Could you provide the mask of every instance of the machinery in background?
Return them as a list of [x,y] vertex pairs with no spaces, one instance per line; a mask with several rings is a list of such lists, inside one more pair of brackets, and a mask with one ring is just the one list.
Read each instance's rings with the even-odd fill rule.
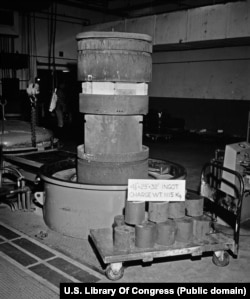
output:
[[[243,177],[244,182],[245,186],[245,190],[250,189],[250,182],[249,184],[250,176],[250,144],[247,142],[240,142],[232,144],[226,146],[225,151],[223,166],[230,169],[234,170],[240,173]],[[221,186],[221,190],[228,194],[232,196],[236,196],[234,191],[231,187],[226,184],[222,182]],[[234,186],[236,184],[235,177],[232,175],[228,173],[224,172],[222,172],[222,178],[227,181],[231,182]]]
[[55,147],[56,145],[53,137],[53,133],[49,130],[45,128],[36,126],[32,132],[31,127],[31,123],[19,120],[2,120],[0,123],[0,131],[1,145],[3,150],[3,154],[14,153],[18,153],[32,151],[38,151],[44,150]]
[[[244,193],[242,206],[241,219],[241,223],[250,218],[250,144],[247,142],[237,142],[237,143],[226,145],[224,157],[223,162],[223,167],[230,169],[237,172],[242,176],[244,184]],[[237,198],[238,196],[236,193],[234,186],[238,187],[238,183],[236,177],[232,174],[228,172],[222,171],[221,191],[225,192],[229,197],[233,198]],[[237,202],[233,203],[236,207]]]
[[[36,104],[37,100],[35,95],[39,93],[38,84],[30,84],[27,90],[30,99],[31,107],[31,123],[20,120],[10,120],[5,118],[5,106],[8,102],[4,99],[1,99],[2,120],[0,122],[0,199],[0,203],[4,203],[10,206],[12,210],[31,210],[31,200],[32,192],[30,187],[27,183],[27,174],[20,165],[15,163],[16,155],[29,152],[39,152],[48,150],[56,146],[56,141],[53,137],[53,132],[42,127],[38,127],[36,123]],[[32,179],[33,183],[38,171],[34,170]]]
[[30,83],[26,90],[30,101],[31,113],[30,122],[20,120],[6,119],[5,108],[7,101],[2,98],[0,102],[2,113],[0,124],[0,142],[3,153],[13,152],[17,153],[30,151],[43,150],[54,147],[56,143],[53,137],[53,133],[49,130],[44,128],[37,125],[37,96],[39,93],[39,83]]
[[[216,214],[216,221],[220,224],[235,227],[235,220],[237,217],[237,226],[250,219],[250,204],[249,199],[250,195],[249,174],[249,170],[250,162],[249,158],[250,152],[250,144],[246,142],[238,142],[236,143],[225,145],[225,149],[216,149],[215,156],[210,162],[210,168],[205,170],[208,172],[206,182],[201,183],[200,193],[216,205],[216,211],[213,212]],[[210,206],[212,211],[213,207]]]

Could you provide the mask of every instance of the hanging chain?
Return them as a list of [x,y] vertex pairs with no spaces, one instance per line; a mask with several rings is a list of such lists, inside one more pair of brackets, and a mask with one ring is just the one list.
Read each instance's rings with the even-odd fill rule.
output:
[[36,147],[36,119],[37,121],[36,114],[36,104],[37,100],[35,96],[36,95],[32,95],[31,97],[30,95],[31,109],[31,137],[32,147]]
[[37,119],[36,115],[37,111],[36,112],[37,103],[37,99],[36,95],[39,94],[39,85],[36,83],[30,83],[27,89],[26,90],[29,96],[30,101],[31,105],[31,137],[32,147],[36,147],[36,123]]

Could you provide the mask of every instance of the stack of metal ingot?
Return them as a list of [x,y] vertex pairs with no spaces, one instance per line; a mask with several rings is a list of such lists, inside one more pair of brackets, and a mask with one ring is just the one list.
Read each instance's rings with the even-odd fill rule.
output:
[[144,248],[151,248],[156,245],[170,246],[177,242],[185,244],[191,243],[194,241],[202,241],[206,239],[206,235],[211,232],[211,219],[204,215],[204,198],[192,192],[187,192],[185,201],[175,202],[166,202],[168,201],[157,202],[153,201],[148,203],[147,208],[146,207],[146,202],[139,202],[127,201],[125,208],[125,215],[115,216],[113,230],[114,228],[114,245],[117,250],[124,251],[128,251],[135,247]]
[[148,161],[149,151],[148,147],[142,145],[142,138],[143,130],[142,126],[143,116],[148,113],[148,83],[151,79],[152,67],[152,42],[150,36],[143,34],[112,32],[84,32],[77,35],[78,47],[78,80],[82,82],[82,92],[80,96],[80,112],[84,113],[85,122],[84,133],[84,144],[78,147],[77,177],[80,183],[105,185],[128,185],[128,179],[148,178]]

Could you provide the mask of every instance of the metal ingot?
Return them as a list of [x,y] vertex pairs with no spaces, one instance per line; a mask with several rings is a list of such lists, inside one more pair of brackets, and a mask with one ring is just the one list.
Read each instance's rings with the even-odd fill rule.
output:
[[166,221],[168,218],[168,210],[169,202],[149,202],[148,213],[148,219],[153,222],[155,222],[157,223]]
[[85,159],[78,159],[77,168],[77,172],[78,182],[88,184],[113,185],[128,185],[128,179],[148,179],[148,160],[146,159],[138,161],[128,162],[105,162],[89,161]]
[[135,228],[127,225],[119,225],[114,228],[114,246],[115,250],[120,251],[128,251],[134,247],[135,245]]
[[156,243],[160,245],[170,246],[170,245],[174,244],[175,240],[175,236],[176,228],[175,222],[172,220],[168,220],[166,221],[161,223],[157,223],[156,226]]
[[150,222],[145,222],[141,224],[135,226],[135,246],[141,248],[153,248],[156,240],[156,226],[154,223]]
[[211,218],[210,218],[206,216],[202,215],[203,216],[196,217],[192,217],[193,219],[193,234],[196,239],[200,240],[204,240],[209,233],[211,233]]
[[189,216],[198,217],[196,216],[201,216],[203,215],[204,203],[204,197],[201,196],[192,192],[187,192],[186,197],[185,203],[186,205],[186,214]]
[[131,201],[126,201],[125,208],[125,222],[132,225],[141,224],[145,219],[145,202]]
[[152,59],[151,55],[152,51],[152,38],[145,34],[118,32],[84,32],[77,35],[76,37],[78,45],[78,81],[95,81],[146,82],[151,81],[152,67]]
[[116,215],[114,218],[114,220],[113,227],[120,226],[124,225],[125,223],[124,215]]
[[102,95],[84,94],[80,94],[79,99],[79,111],[83,113],[92,114],[118,115],[146,115],[148,112],[148,100],[149,102],[148,96],[142,95]]
[[171,219],[176,219],[181,218],[185,216],[185,201],[171,201],[170,203],[169,201],[168,212],[168,217]]
[[182,217],[184,218],[177,219],[175,220],[176,226],[176,232],[175,239],[177,242],[188,243],[192,241],[193,239],[193,221],[192,217]]

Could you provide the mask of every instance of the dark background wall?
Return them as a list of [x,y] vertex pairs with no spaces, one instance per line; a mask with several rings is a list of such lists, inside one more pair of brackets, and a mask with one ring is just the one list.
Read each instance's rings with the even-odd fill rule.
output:
[[164,122],[168,128],[191,130],[196,130],[207,129],[207,131],[217,132],[217,130],[223,130],[226,135],[241,137],[246,138],[248,118],[248,113],[250,110],[250,101],[228,100],[202,99],[178,98],[168,98],[150,97],[149,104],[149,109],[150,113],[159,112],[163,112]]

